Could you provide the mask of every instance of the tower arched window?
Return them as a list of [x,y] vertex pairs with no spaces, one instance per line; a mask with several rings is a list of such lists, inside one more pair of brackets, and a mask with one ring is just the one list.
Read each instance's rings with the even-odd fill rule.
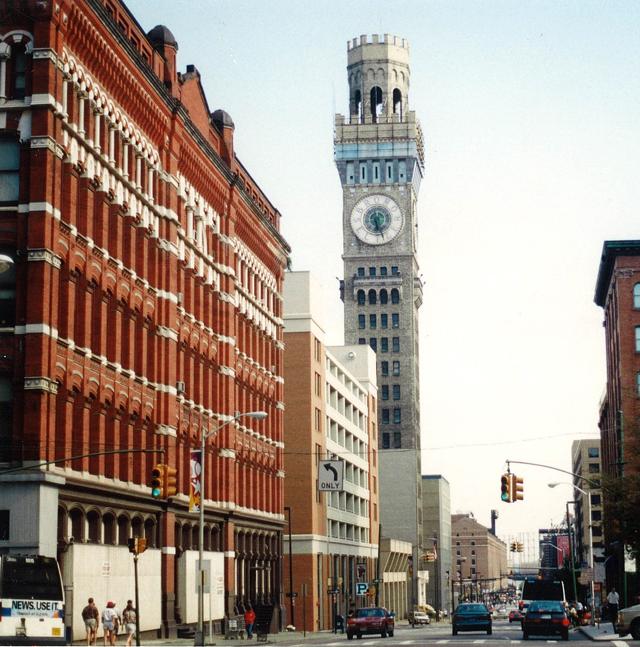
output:
[[633,307],[637,309],[640,309],[640,283],[636,283],[633,288]]
[[354,100],[353,113],[351,114],[357,115],[359,123],[362,113],[362,95],[360,90],[356,90],[354,96]]
[[379,86],[375,86],[371,88],[370,95],[370,101],[372,121],[376,123],[379,115],[382,114],[383,104],[383,97],[381,88]]
[[24,99],[26,92],[27,70],[28,58],[24,44],[14,44],[12,47],[9,69],[9,78],[7,83],[8,93],[8,98],[13,99]]
[[368,293],[368,303],[371,305],[375,305],[377,301],[376,291],[374,289],[370,289]]
[[392,304],[399,304],[400,300],[399,291],[395,288],[391,290],[391,300]]
[[357,301],[358,305],[365,305],[366,299],[365,291],[363,290],[358,290],[357,295]]
[[401,91],[396,87],[393,91],[393,113],[400,115],[400,119],[402,122],[402,95]]
[[384,304],[383,305],[388,303],[388,293],[386,289],[382,289],[381,288],[379,298],[380,296],[380,304]]

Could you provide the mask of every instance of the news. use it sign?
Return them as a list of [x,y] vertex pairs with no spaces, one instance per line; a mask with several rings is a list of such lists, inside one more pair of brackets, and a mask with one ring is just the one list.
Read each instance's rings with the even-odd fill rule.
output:
[[318,490],[326,492],[341,492],[344,488],[344,461],[340,460],[320,460],[318,467]]

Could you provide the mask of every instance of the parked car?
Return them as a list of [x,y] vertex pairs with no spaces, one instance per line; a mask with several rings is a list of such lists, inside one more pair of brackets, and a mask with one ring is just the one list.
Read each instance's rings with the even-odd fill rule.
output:
[[511,610],[508,617],[509,617],[509,623],[516,622],[521,622],[524,616],[524,613],[518,609],[515,609]]
[[559,634],[564,641],[569,640],[569,631],[570,621],[567,615],[564,605],[560,601],[554,600],[535,600],[530,602],[525,615],[522,621],[523,640],[528,640],[530,635],[552,635]]
[[350,641],[355,637],[360,638],[362,635],[379,633],[382,637],[393,636],[395,624],[393,615],[386,609],[382,607],[359,608],[352,617],[348,618],[347,627],[347,637]]
[[615,623],[617,633],[622,637],[626,636],[630,633],[634,640],[640,640],[640,604],[622,609],[618,612],[618,616],[616,624]]
[[409,613],[409,622],[412,626],[419,625],[428,625],[431,621],[430,617],[425,611],[415,610]]
[[492,635],[492,621],[491,614],[485,604],[478,603],[463,603],[458,606],[452,616],[452,634],[456,636],[459,631],[486,631],[487,635]]

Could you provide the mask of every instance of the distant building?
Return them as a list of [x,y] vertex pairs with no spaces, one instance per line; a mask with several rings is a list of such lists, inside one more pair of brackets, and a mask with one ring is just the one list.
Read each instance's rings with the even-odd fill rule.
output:
[[[526,575],[536,575],[540,569],[539,537],[537,532],[524,532],[502,535],[501,538],[507,546],[507,565],[510,572]],[[522,551],[511,551],[511,546],[514,542],[522,545]]]
[[603,519],[602,492],[601,488],[589,486],[598,482],[601,476],[600,457],[600,438],[572,441],[572,472],[583,478],[574,478],[574,485],[587,492],[586,496],[578,490],[574,490],[575,510],[575,530],[576,546],[575,551],[579,564],[586,569],[591,563],[591,541],[593,545],[594,561],[594,582],[604,583],[604,567],[602,563],[604,555],[604,547],[602,523]]
[[477,522],[471,514],[453,514],[451,518],[451,541],[452,559],[456,567],[456,579],[454,583],[454,593],[465,598],[476,597],[479,592],[496,590],[506,587],[507,581],[507,545],[492,533],[489,529]]
[[570,542],[566,527],[560,527],[558,528],[543,528],[538,530],[539,557],[540,571],[542,575],[545,579],[555,579],[558,570],[563,568],[570,562]]
[[426,568],[428,572],[427,595],[427,602],[437,609],[450,609],[451,544],[450,486],[448,480],[440,475],[422,475],[422,511],[423,529],[426,553],[435,554],[435,562],[426,562]]
[[[293,582],[289,581],[289,558],[287,537],[284,554],[284,590],[288,593],[292,590],[298,594],[291,619],[291,600],[285,597],[288,622],[311,631],[332,628],[334,596],[339,615],[346,616],[349,608],[369,605],[373,596],[358,595],[358,584],[370,584],[372,593],[378,570],[379,495],[376,411],[377,397],[375,353],[367,346],[325,346],[322,293],[309,272],[287,272],[285,278],[284,294],[285,354],[285,486],[284,503],[292,524]],[[344,491],[320,492],[318,488],[319,463],[326,458],[344,460]],[[302,596],[306,592],[306,617],[303,622]]]

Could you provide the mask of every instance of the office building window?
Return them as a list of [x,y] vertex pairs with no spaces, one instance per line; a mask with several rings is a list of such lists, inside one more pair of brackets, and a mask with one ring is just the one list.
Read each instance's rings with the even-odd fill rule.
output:
[[376,267],[369,267],[369,276],[371,277],[375,277],[376,275]]
[[376,295],[376,291],[374,289],[370,289],[368,293],[368,301],[370,305],[375,305],[377,301]]
[[589,448],[588,449],[588,457],[591,458],[599,458],[599,448],[595,447],[591,447]]
[[601,521],[602,519],[602,515],[601,511],[592,511],[591,516],[592,521]]
[[360,277],[364,277],[365,275],[365,268],[363,267],[358,267],[357,270],[357,275]]
[[635,329],[635,348],[636,352],[640,352],[640,326],[636,326]]
[[0,510],[0,540],[7,541],[10,539],[10,510]]
[[376,352],[377,350],[377,338],[373,337],[371,337],[369,341],[369,344],[373,351]]
[[390,445],[390,434],[388,433],[383,433],[382,436],[382,448],[385,449],[389,449]]
[[386,337],[382,337],[381,340],[381,352],[384,353],[388,352],[388,338]]
[[392,386],[393,400],[399,400],[400,398],[400,386],[399,384],[395,384]]
[[385,384],[381,386],[381,398],[384,402],[385,401],[389,399],[389,386]]
[[639,309],[640,309],[640,283],[636,283],[633,288],[633,300],[634,308]]
[[588,471],[590,474],[599,473],[600,471],[599,464],[597,463],[590,463],[588,466]]
[[400,374],[400,362],[398,361],[393,361],[392,366],[392,375],[395,376],[399,376]]
[[391,266],[391,274],[394,275],[398,275],[399,273],[398,266]]
[[358,305],[365,305],[365,303],[366,299],[364,290],[358,290],[357,295],[357,301]]
[[596,494],[592,494],[591,497],[591,501],[592,505],[601,505],[601,496]]
[[387,268],[386,266],[382,266],[381,268],[380,266],[380,275],[383,276],[387,276]]
[[380,316],[380,318],[381,328],[386,329],[388,326],[388,315],[384,313],[383,312]]
[[388,293],[386,289],[381,289],[380,292],[380,304],[385,305],[388,303]]
[[401,408],[397,407],[393,409],[393,420],[394,424],[400,424],[401,422]]
[[358,328],[360,329],[364,329],[365,327],[366,319],[364,314],[359,314],[358,317]]
[[400,352],[400,341],[399,337],[393,337],[392,340],[392,352],[396,352],[394,353]]
[[369,325],[370,329],[376,329],[377,325],[377,318],[376,314],[370,314],[369,317]]
[[385,361],[381,362],[381,375],[384,376],[388,376],[389,374],[389,363],[388,361]]
[[399,313],[392,313],[392,327],[395,328],[399,328]]
[[398,289],[395,288],[391,290],[391,303],[394,304],[399,304],[400,301]]
[[358,340],[358,344],[361,345],[365,345],[366,343],[366,339],[364,338],[359,338]]
[[393,447],[394,449],[398,449],[402,447],[401,438],[401,432],[394,432],[393,435]]
[[390,410],[386,408],[381,409],[382,417],[382,424],[389,424],[390,420]]

